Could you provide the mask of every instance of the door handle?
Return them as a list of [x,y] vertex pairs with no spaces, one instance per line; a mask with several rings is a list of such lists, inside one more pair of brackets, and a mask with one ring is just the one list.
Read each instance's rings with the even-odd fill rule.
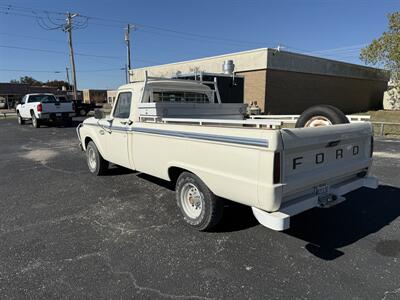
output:
[[125,121],[121,121],[119,122],[123,125],[127,125],[125,124],[129,125],[133,124],[133,121],[129,120]]

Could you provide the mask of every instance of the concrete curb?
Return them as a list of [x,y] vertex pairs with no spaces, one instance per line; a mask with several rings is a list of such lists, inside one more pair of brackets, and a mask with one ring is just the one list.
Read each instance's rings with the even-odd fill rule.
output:
[[4,117],[3,118],[11,117],[15,117],[18,115],[14,112],[0,111],[0,116]]
[[0,111],[0,116],[2,116],[5,120],[8,117],[16,117],[17,115],[17,113],[8,111]]

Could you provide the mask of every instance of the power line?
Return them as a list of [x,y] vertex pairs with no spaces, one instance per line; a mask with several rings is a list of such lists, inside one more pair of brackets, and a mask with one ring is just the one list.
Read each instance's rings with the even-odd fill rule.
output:
[[19,34],[9,33],[0,32],[0,35],[4,35],[8,36],[25,38],[32,39],[47,41],[60,43],[65,42],[62,40],[57,40],[38,37],[36,37],[28,35],[23,35]]
[[[32,36],[28,35],[23,35],[19,34],[9,33],[0,32],[0,35],[10,36],[14,37],[18,37],[26,39],[26,38],[29,39],[41,40],[46,41],[58,43],[63,43],[64,41],[65,40],[51,39],[45,38]],[[111,43],[104,42],[100,42],[84,41],[77,41],[79,42],[75,42],[75,44],[107,44],[107,45]]]
[[[64,51],[45,49],[31,48],[15,46],[4,45],[0,45],[1,48],[6,48],[24,50],[29,51],[44,52],[51,53],[64,54],[68,54],[68,53]],[[74,54],[80,56],[94,57],[101,58],[114,59],[118,59],[118,60],[122,59],[121,57],[113,56],[98,55],[92,54],[82,53],[78,52]]]
[[329,53],[337,53],[346,52],[357,51],[366,46],[367,44],[365,43],[363,44],[359,44],[348,46],[343,47],[335,48],[320,50],[312,51],[308,52],[308,54],[312,54]]
[[[1,68],[0,71],[17,72],[26,72],[45,73],[62,73],[65,71],[53,70],[35,70],[17,69],[7,69]],[[99,72],[103,72],[120,71],[125,69],[123,68],[112,68],[108,69],[103,69],[85,70],[78,70],[75,72],[80,73],[86,73]]]
[[[96,20],[122,24],[131,23],[140,28],[147,28],[156,30],[160,31],[183,35],[193,38],[194,37],[211,40],[228,42],[232,42],[242,44],[266,45],[265,41],[262,42],[258,41],[251,41],[239,40],[221,37],[190,32],[188,32],[156,26],[128,21],[118,20],[107,18],[86,15],[80,14],[80,16],[89,20]],[[64,13],[53,11],[53,12],[41,9],[31,8],[19,6],[10,5],[0,5],[0,9],[3,6],[3,9],[6,8],[8,12],[13,9],[21,10],[26,12],[29,11],[34,13],[41,12],[47,14],[55,14],[59,15]],[[122,28],[119,26],[111,25],[109,26],[115,27]]]
[[[61,54],[65,55],[69,53],[68,52],[60,51],[59,50],[45,49],[32,48],[16,46],[2,45],[0,45],[0,48],[5,48],[23,50],[25,51],[40,52],[50,53]],[[85,53],[75,52],[75,55],[90,58],[103,58],[110,59],[123,60],[123,58],[122,57],[112,56],[107,56],[91,54]],[[136,61],[147,63],[151,63],[160,64],[160,62],[151,60],[136,59]]]
[[[95,25],[119,28],[123,28],[123,25],[127,23],[133,23],[140,32],[171,37],[181,39],[197,41],[202,41],[206,40],[216,42],[221,42],[236,45],[256,45],[260,46],[265,44],[267,42],[239,40],[215,36],[183,31],[151,25],[132,22],[108,18],[85,15],[80,15],[80,16]],[[284,45],[287,49],[291,49],[307,55],[331,56],[335,57],[346,54],[347,55],[358,51],[360,48],[365,46],[367,44],[360,44],[358,45],[320,50],[306,50]],[[55,15],[63,15],[62,12],[43,10],[41,9],[10,5],[0,5],[0,13],[2,8],[4,13],[9,14],[34,13],[40,11],[46,15],[52,14]],[[100,22],[113,23],[111,24],[98,23]],[[34,15],[30,15],[31,17],[35,17]],[[13,9],[17,12],[12,12]],[[113,25],[115,24],[122,24],[120,25]]]
[[15,69],[2,69],[4,68],[0,69],[0,71],[17,72],[29,72],[46,73],[61,73],[61,71],[53,70],[31,70]]

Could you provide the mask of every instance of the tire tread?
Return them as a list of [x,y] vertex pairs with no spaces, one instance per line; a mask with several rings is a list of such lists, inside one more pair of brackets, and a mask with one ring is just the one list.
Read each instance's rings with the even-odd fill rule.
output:
[[[202,180],[192,173],[188,172],[183,172],[178,178],[176,185],[176,196],[177,204],[183,215],[186,223],[200,231],[207,231],[214,227],[218,224],[222,217],[223,209],[223,205],[222,200],[213,194],[212,192],[205,184]],[[203,193],[205,205],[204,210],[205,208],[204,218],[197,224],[196,224],[186,217],[184,212],[181,206],[180,197],[180,190],[183,185],[188,182],[192,183],[196,185],[200,188],[200,192]]]

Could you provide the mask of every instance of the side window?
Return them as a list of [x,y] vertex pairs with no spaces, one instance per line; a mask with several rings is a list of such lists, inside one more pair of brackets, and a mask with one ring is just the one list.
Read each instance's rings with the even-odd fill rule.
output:
[[118,98],[115,107],[113,115],[116,118],[129,118],[130,113],[131,101],[131,93],[129,92],[123,92],[118,95]]

